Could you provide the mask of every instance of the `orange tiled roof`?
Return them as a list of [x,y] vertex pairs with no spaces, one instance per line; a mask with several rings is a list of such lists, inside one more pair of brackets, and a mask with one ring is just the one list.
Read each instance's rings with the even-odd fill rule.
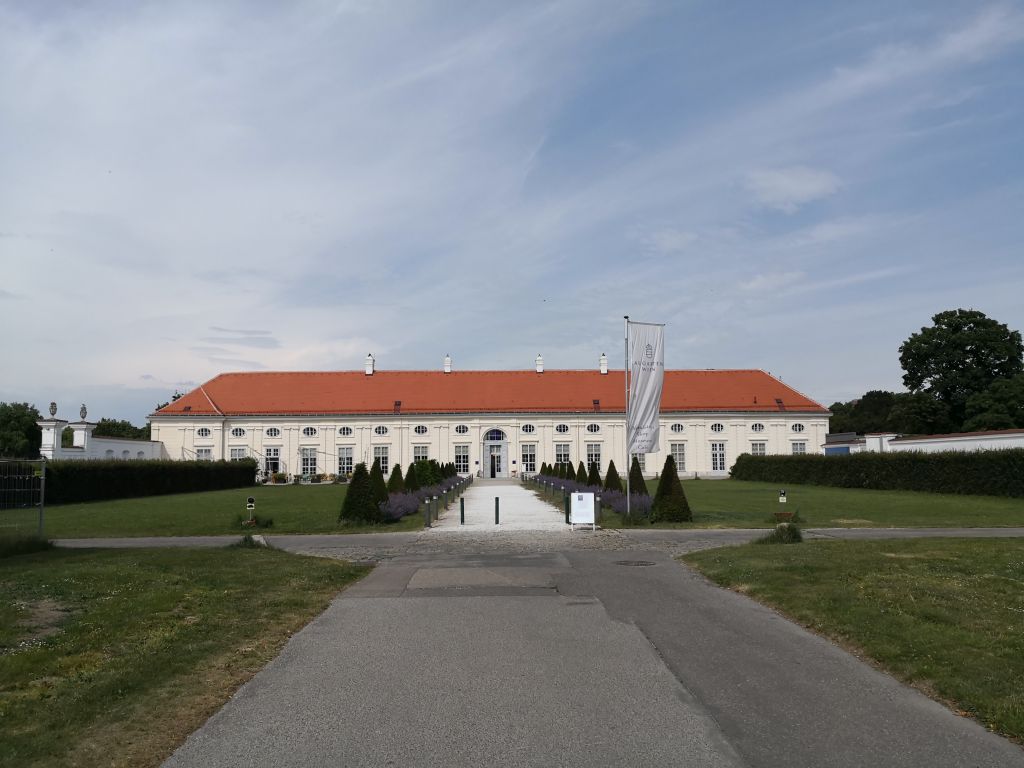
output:
[[[601,412],[624,412],[623,371],[611,371],[605,375],[589,370],[551,370],[540,373],[531,371],[378,371],[369,376],[360,371],[223,373],[158,411],[156,415],[306,415],[395,413],[395,401],[401,401],[401,414],[488,412],[492,413],[595,412],[594,399],[599,401]],[[665,372],[661,411],[712,411],[828,413],[827,409],[761,370],[671,370]]]

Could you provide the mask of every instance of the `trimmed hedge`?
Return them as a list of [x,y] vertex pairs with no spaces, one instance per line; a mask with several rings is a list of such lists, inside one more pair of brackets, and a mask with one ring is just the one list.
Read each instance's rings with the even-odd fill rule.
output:
[[46,504],[58,504],[237,488],[255,485],[257,465],[254,459],[230,462],[150,460],[53,461],[47,463],[45,498]]
[[866,453],[828,456],[820,455],[739,456],[731,472],[732,478],[742,480],[884,490],[905,490],[952,494],[1024,497],[1024,449],[978,451]]

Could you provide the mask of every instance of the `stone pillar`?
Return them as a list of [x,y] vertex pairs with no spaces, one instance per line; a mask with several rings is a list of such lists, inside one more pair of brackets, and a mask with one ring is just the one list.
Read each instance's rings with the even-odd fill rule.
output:
[[97,423],[93,423],[85,421],[80,421],[69,424],[73,431],[73,447],[82,449],[84,453],[88,454],[92,431],[97,427]]
[[49,460],[61,458],[61,440],[63,429],[68,425],[68,421],[55,418],[41,419],[36,422],[42,431],[42,440],[40,448],[40,455]]

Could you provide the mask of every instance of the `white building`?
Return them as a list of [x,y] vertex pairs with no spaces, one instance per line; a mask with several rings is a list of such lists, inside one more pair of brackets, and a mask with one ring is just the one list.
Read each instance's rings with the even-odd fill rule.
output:
[[909,451],[932,452],[994,450],[1013,448],[1024,448],[1024,430],[1020,429],[999,430],[916,436],[904,436],[897,433],[869,433],[861,437],[850,435],[838,440],[827,438],[826,443],[822,446],[826,455],[833,455],[864,452],[892,452]]
[[[609,371],[603,354],[597,370],[545,371],[540,355],[533,371],[452,371],[450,357],[438,371],[378,371],[370,355],[364,371],[321,372],[229,373],[220,375],[151,415],[151,434],[174,459],[257,459],[266,471],[293,474],[348,474],[356,463],[378,459],[388,468],[421,459],[453,462],[460,473],[502,478],[536,472],[544,462],[597,463],[604,475],[611,460],[625,473],[623,371]],[[643,458],[648,476],[660,470],[666,455],[671,451],[681,474],[725,477],[738,454],[818,453],[828,431],[829,410],[760,370],[666,370],[661,408],[661,440],[658,452]]]
[[[124,438],[98,437],[91,435],[98,424],[86,421],[87,412],[84,404],[80,411],[80,420],[72,423],[56,417],[57,409],[55,402],[50,404],[50,419],[41,419],[36,422],[42,432],[40,455],[49,460],[114,460],[146,460],[168,458],[163,445],[157,440],[139,440]],[[70,425],[73,432],[72,447],[62,447],[62,436],[64,429]]]

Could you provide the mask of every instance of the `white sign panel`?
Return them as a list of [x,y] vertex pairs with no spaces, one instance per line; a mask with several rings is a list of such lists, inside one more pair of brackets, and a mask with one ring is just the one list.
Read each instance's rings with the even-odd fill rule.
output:
[[571,527],[578,525],[590,525],[596,528],[595,517],[595,493],[574,493],[571,495],[570,518]]
[[664,325],[629,322],[628,328],[629,352],[631,377],[630,386],[628,431],[629,437],[628,455],[657,452],[659,437],[659,416],[664,374]]

